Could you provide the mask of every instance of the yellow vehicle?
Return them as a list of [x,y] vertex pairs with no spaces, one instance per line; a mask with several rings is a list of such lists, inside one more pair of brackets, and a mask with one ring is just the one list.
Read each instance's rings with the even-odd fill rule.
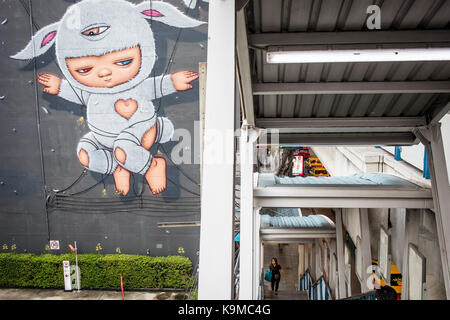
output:
[[313,167],[312,171],[312,175],[316,177],[320,176],[324,176],[329,177],[330,175],[327,171],[323,166],[321,167],[315,166],[317,167]]
[[323,166],[319,159],[316,157],[311,157],[306,160],[307,167],[308,166],[310,168],[317,166],[321,167]]
[[[402,275],[401,273],[395,264],[391,262],[391,269],[390,273],[391,273],[390,277],[391,279],[390,284],[389,286],[393,288],[396,291],[397,295],[397,299],[400,300],[402,287]],[[378,279],[378,278],[375,273],[374,275],[377,281],[379,281],[381,286],[385,286],[386,282],[382,279]],[[372,265],[378,265],[378,261],[376,260],[372,260]]]

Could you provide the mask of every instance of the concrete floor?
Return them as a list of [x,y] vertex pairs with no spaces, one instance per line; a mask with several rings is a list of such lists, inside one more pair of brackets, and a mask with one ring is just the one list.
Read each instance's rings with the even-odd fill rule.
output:
[[283,290],[279,291],[277,296],[271,292],[270,284],[266,285],[265,286],[265,293],[264,300],[308,300],[308,296],[307,291],[289,291]]
[[[65,292],[60,289],[0,289],[0,300],[121,300],[122,296],[120,291],[83,290],[78,293],[76,291],[70,292]],[[175,300],[182,299],[185,294],[182,292],[153,292],[131,291],[125,291],[125,300]]]

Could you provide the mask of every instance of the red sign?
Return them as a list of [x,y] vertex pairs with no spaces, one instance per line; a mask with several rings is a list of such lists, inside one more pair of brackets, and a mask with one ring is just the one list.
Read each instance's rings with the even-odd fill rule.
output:
[[60,248],[59,241],[57,240],[50,240],[50,249],[53,250],[59,250]]
[[295,156],[293,160],[294,162],[294,164],[292,168],[292,176],[303,176],[303,156]]

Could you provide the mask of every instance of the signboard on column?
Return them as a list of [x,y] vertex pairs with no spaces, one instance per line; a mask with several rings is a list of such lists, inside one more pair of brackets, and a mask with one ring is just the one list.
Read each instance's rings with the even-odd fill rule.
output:
[[293,165],[292,172],[292,176],[303,176],[303,156],[295,156],[293,160],[294,164]]

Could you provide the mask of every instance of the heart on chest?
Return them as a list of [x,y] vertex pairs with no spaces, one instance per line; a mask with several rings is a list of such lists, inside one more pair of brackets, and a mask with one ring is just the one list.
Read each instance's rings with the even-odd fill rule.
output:
[[127,119],[127,120],[131,118],[132,115],[136,112],[138,105],[136,101],[132,99],[122,100],[124,99],[120,99],[115,102],[115,111],[121,116]]

